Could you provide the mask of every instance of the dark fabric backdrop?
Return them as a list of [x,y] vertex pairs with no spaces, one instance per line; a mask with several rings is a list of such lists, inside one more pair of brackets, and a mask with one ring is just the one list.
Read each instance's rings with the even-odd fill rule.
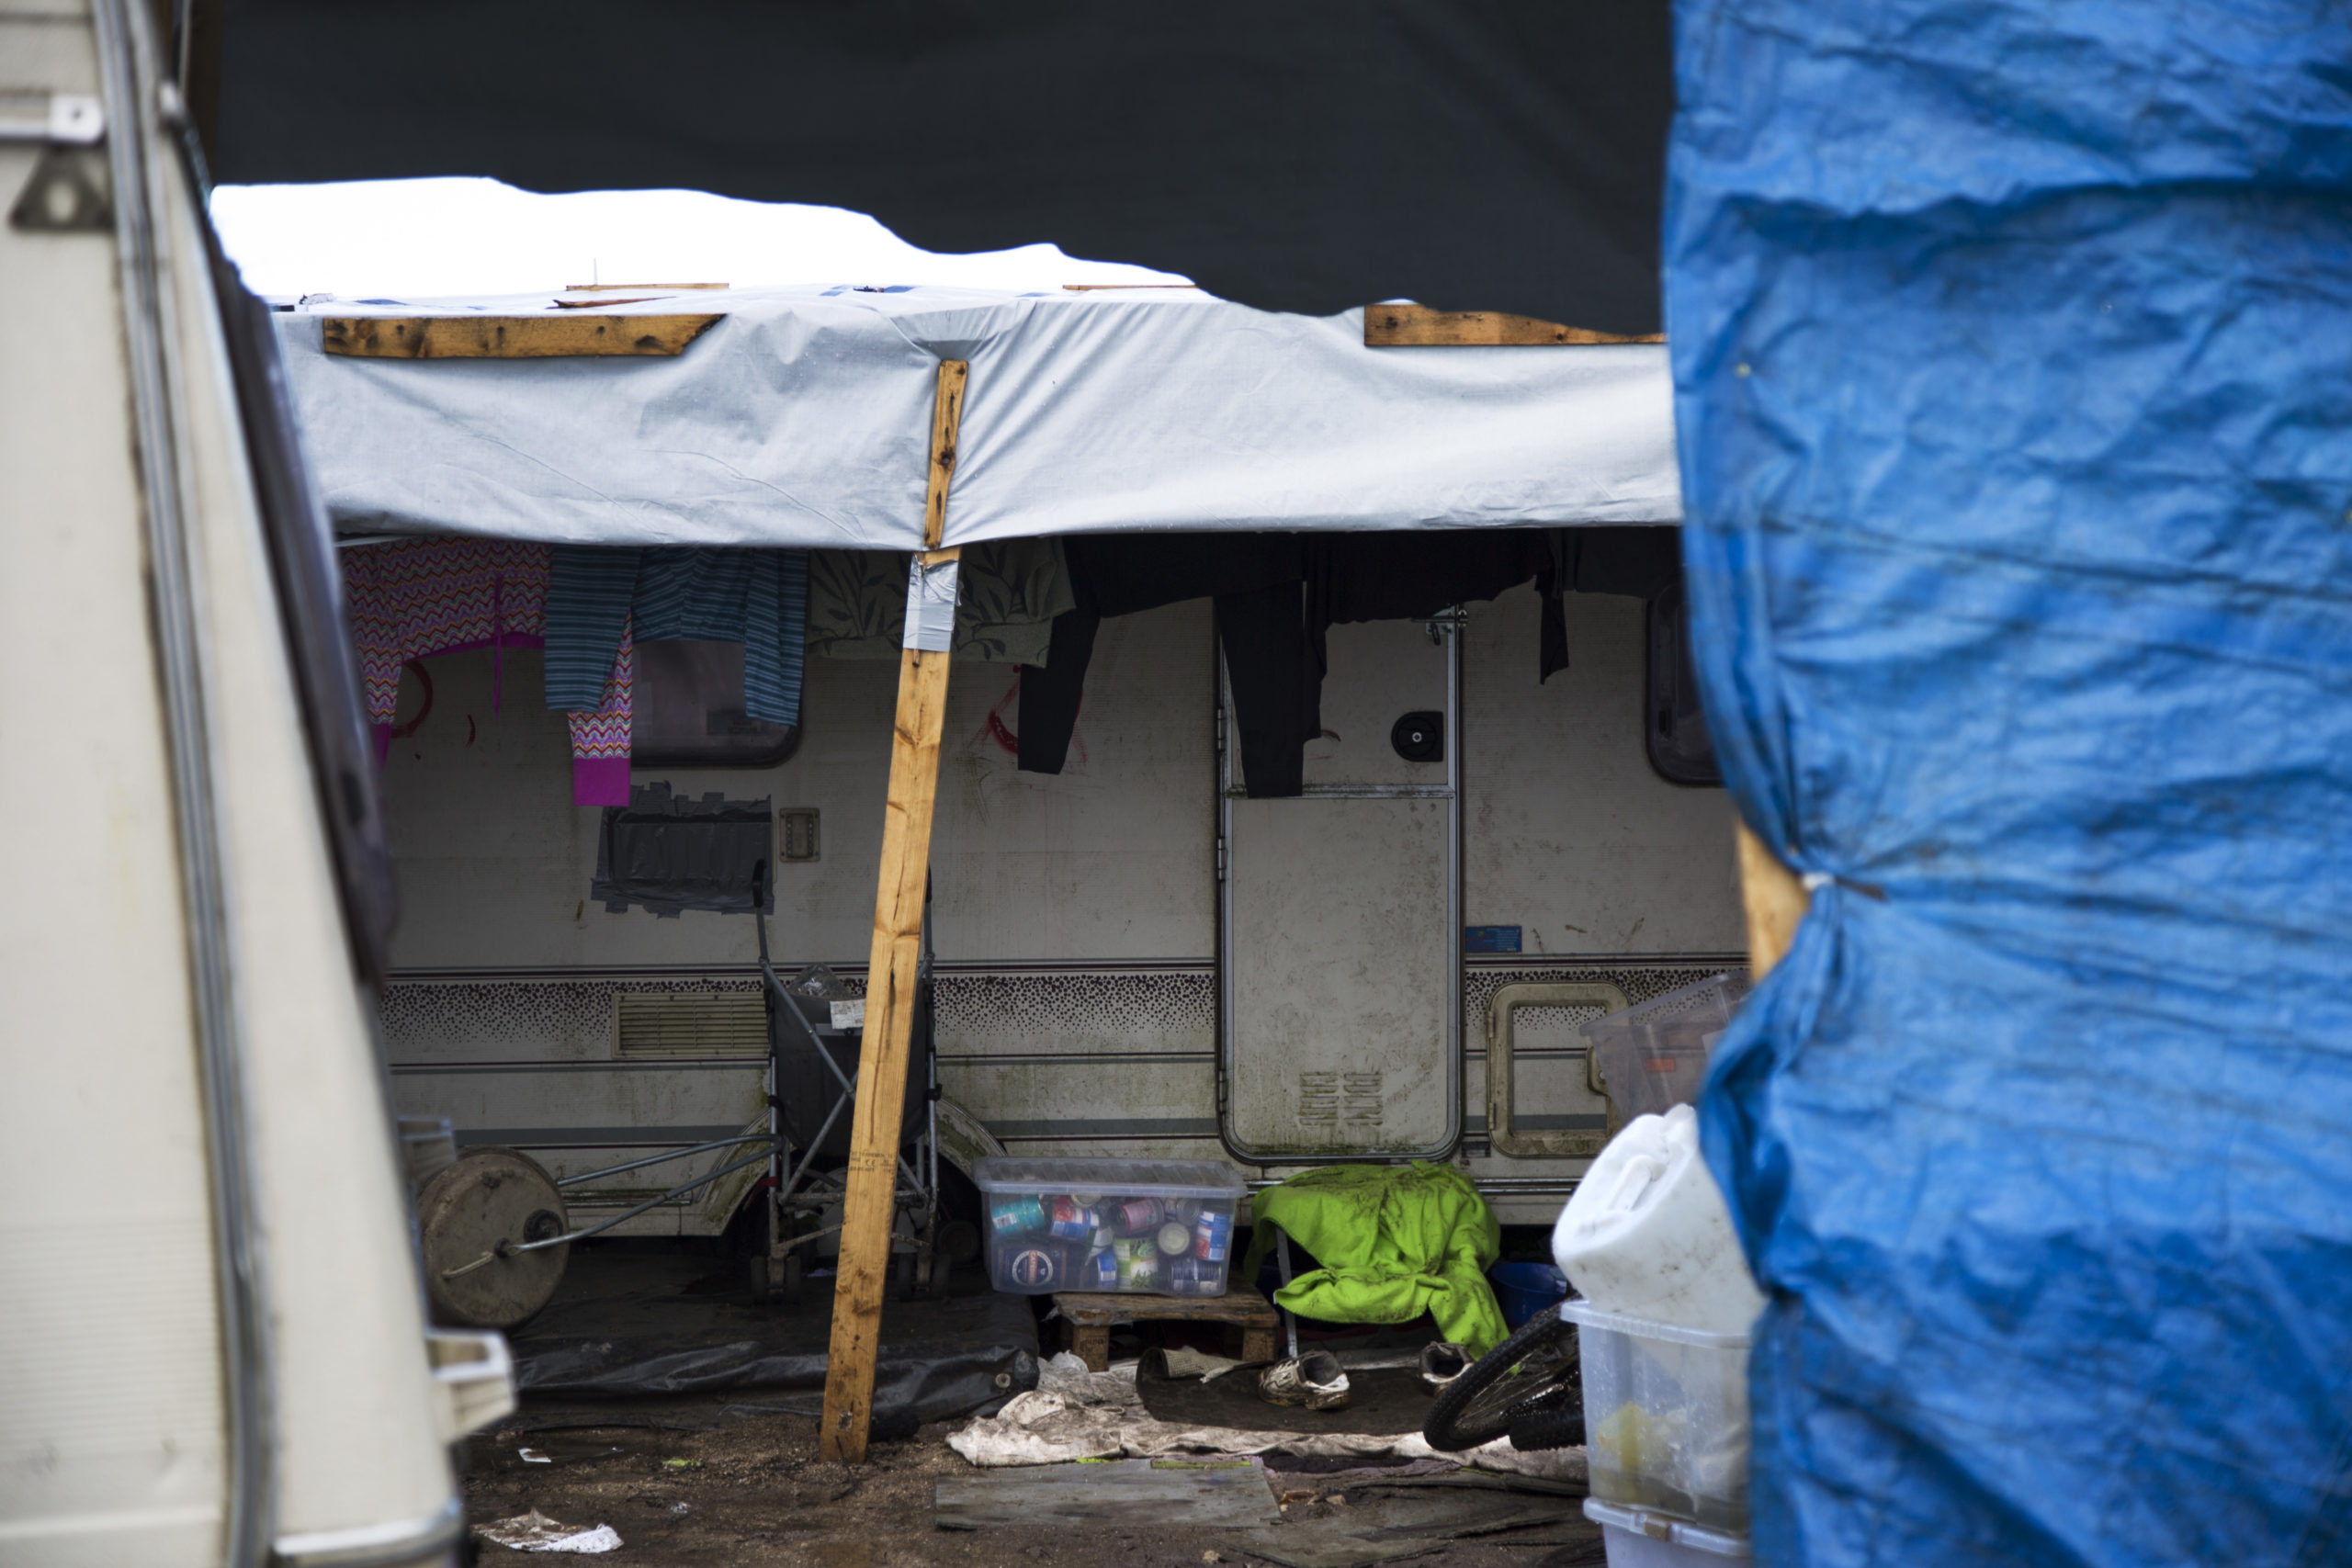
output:
[[1184,273],[1215,293],[1263,308],[1324,313],[1396,297],[1452,309],[1507,310],[1611,332],[1657,331],[1659,202],[1671,98],[1668,17],[1662,0],[1310,0],[1149,6],[1094,0],[228,0],[215,174],[225,184],[481,175],[544,192],[671,186],[865,210],[925,249],[969,252],[1050,240],[1074,255],[1142,263]]

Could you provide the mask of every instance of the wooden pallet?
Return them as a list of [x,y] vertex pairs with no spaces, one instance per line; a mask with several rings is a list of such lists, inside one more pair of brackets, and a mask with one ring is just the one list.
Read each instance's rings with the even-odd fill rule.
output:
[[1222,1297],[1173,1297],[1128,1293],[1057,1292],[1053,1301],[1071,1329],[1071,1349],[1091,1371],[1108,1371],[1110,1329],[1142,1322],[1209,1322],[1239,1330],[1239,1359],[1247,1363],[1274,1360],[1280,1314],[1254,1287],[1235,1282]]

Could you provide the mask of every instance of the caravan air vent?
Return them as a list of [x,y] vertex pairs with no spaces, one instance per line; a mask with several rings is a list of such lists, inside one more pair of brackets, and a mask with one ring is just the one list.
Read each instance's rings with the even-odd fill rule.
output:
[[621,992],[614,999],[614,1029],[617,1054],[626,1056],[763,1056],[767,1052],[766,1016],[763,995],[756,990],[716,992]]

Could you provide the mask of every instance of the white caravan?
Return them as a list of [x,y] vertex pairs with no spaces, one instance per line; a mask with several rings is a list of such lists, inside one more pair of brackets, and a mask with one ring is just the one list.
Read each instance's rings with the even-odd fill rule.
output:
[[381,918],[375,818],[346,660],[339,659],[324,521],[302,491],[270,380],[266,320],[219,270],[148,7],[124,0],[0,0],[0,287],[23,307],[0,363],[0,750],[17,891],[0,918],[0,1032],[8,1091],[0,1105],[0,1565],[384,1565],[451,1562],[464,1525],[447,1445],[512,1403],[503,1344],[493,1335],[428,1332],[364,976]]
[[[963,662],[952,671],[932,856],[936,1049],[944,1094],[1013,1153],[1232,1157],[1258,1179],[1338,1158],[1459,1158],[1507,1223],[1549,1224],[1601,1140],[1607,1105],[1589,1081],[1577,1021],[1747,964],[1729,801],[1722,789],[1669,784],[1650,763],[1646,607],[1630,595],[1569,595],[1570,667],[1539,685],[1533,670],[1537,594],[1523,585],[1442,622],[1375,622],[1332,628],[1321,740],[1309,744],[1301,798],[1252,801],[1231,790],[1216,639],[1205,600],[1104,621],[1066,771],[1057,777],[1016,771],[1017,675],[1009,666]],[[764,1042],[752,921],[741,914],[609,912],[594,894],[600,813],[573,806],[564,715],[537,705],[538,654],[506,649],[500,700],[486,650],[431,660],[432,712],[392,746],[382,779],[402,906],[382,1023],[400,1111],[452,1118],[462,1141],[522,1147],[562,1176],[737,1134],[763,1120]],[[636,769],[683,796],[766,802],[778,818],[772,943],[780,975],[818,962],[863,985],[891,747],[896,662],[810,657],[804,674],[802,733],[789,758],[765,767]],[[753,1177],[751,1171],[628,1220],[616,1234],[711,1235],[726,1224]],[[576,1226],[635,1207],[731,1151],[591,1183],[568,1194]],[[1405,761],[1391,732],[1408,712],[1443,715],[1442,761]],[[1500,1043],[1511,1046],[1511,1126],[1496,1126],[1488,1075]],[[409,677],[400,721],[417,717],[424,693]]]
[[[1023,1154],[1227,1155],[1260,1182],[1331,1159],[1458,1159],[1511,1223],[1548,1223],[1600,1142],[1607,1114],[1573,1031],[1577,1021],[1744,964],[1731,807],[1721,789],[1668,781],[1652,759],[1693,739],[1678,595],[1567,594],[1568,668],[1537,680],[1538,594],[1525,586],[1425,617],[1332,626],[1320,725],[1296,798],[1247,796],[1207,600],[1103,619],[1068,763],[1057,776],[1018,771],[1019,679],[1011,664],[955,660],[931,849],[937,1060],[954,1161],[993,1145]],[[949,546],[1102,534],[1339,533],[1664,525],[1679,515],[1664,348],[1630,342],[1562,347],[1376,347],[1375,310],[1324,320],[1269,315],[1176,290],[1004,296],[946,288],[644,288],[527,298],[308,303],[277,316],[302,422],[347,556],[419,534],[571,546],[720,545],[903,551],[922,545],[925,439],[940,359],[970,363],[944,536]],[[462,1142],[522,1148],[563,1179],[764,1128],[764,1033],[752,923],[741,913],[612,911],[595,893],[601,813],[573,803],[564,716],[541,705],[538,654],[507,646],[421,660],[403,676],[383,779],[403,909],[382,1022],[400,1110],[453,1119]],[[872,934],[898,671],[896,658],[831,658],[810,649],[789,754],[714,768],[673,742],[705,732],[705,709],[668,713],[640,679],[634,782],[774,813],[776,967],[822,964],[859,987]],[[742,1156],[728,1148],[569,1186],[574,1228],[635,1213],[616,1234],[710,1235],[728,1224],[757,1171],[656,1203],[673,1186]]]

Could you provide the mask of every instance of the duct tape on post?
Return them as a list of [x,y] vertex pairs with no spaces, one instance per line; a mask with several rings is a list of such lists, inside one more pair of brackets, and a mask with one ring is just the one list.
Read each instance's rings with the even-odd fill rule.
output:
[[902,647],[924,651],[945,652],[951,649],[959,590],[959,561],[953,559],[927,564],[920,554],[911,558]]

